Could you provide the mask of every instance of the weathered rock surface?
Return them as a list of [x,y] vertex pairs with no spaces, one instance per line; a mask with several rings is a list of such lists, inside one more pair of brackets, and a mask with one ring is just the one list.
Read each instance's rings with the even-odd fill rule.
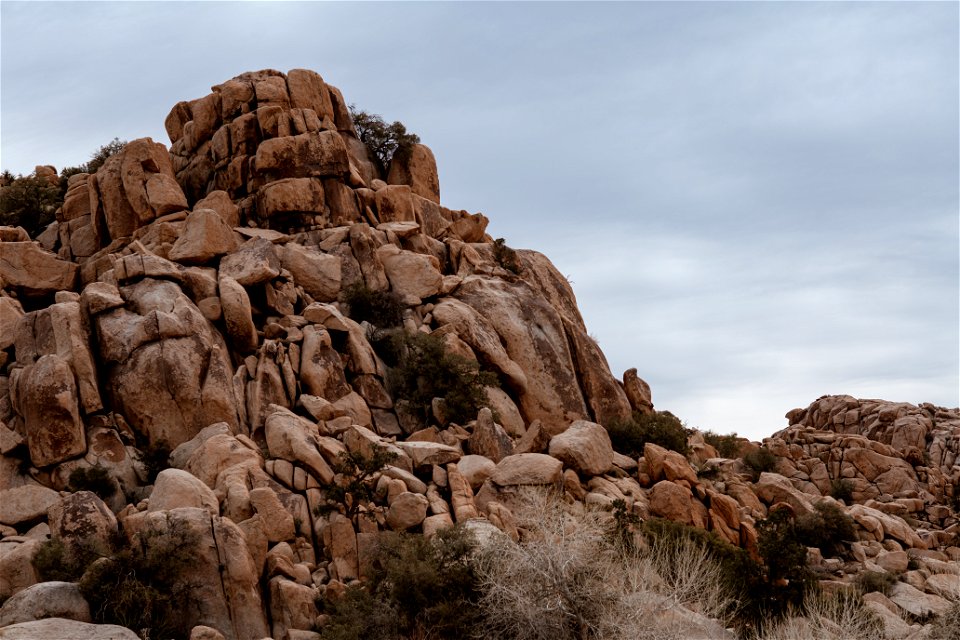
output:
[[101,625],[61,618],[48,618],[41,620],[19,623],[0,628],[0,640],[46,640],[59,639],[82,640],[139,640],[139,636],[129,629],[115,625]]
[[81,594],[77,584],[66,582],[45,582],[33,585],[13,596],[0,607],[0,634],[3,627],[20,623],[51,618],[59,618],[88,623],[92,621],[89,605]]
[[[31,558],[47,534],[67,544],[187,527],[200,541],[189,576],[198,605],[183,614],[195,640],[283,638],[316,640],[316,595],[333,596],[368,575],[380,532],[391,529],[430,537],[457,522],[480,534],[521,540],[528,534],[514,513],[530,489],[557,491],[572,512],[621,503],[639,518],[662,517],[706,529],[756,554],[761,520],[775,507],[805,518],[832,495],[854,524],[856,541],[844,541],[845,560],[810,553],[832,588],[851,583],[862,570],[900,574],[889,598],[869,593],[868,604],[885,617],[888,637],[920,632],[897,616],[920,619],[943,610],[959,570],[960,410],[830,395],[788,413],[789,425],[762,443],[774,458],[773,471],[758,475],[744,461],[722,459],[705,434],[690,435],[688,455],[648,442],[639,460],[614,451],[605,424],[654,410],[650,387],[630,368],[618,382],[582,320],[571,285],[543,255],[491,242],[486,215],[442,207],[436,162],[429,148],[417,144],[382,168],[370,160],[341,93],[314,72],[261,70],[227,80],[204,97],[176,104],[165,121],[171,149],[145,138],[131,142],[96,173],[72,176],[56,222],[33,243],[22,229],[0,227],[0,590],[19,621],[26,602],[52,614],[82,616],[69,594],[48,607]],[[443,398],[425,398],[432,412],[413,417],[395,390],[398,357],[388,330],[349,316],[352,293],[365,288],[397,307],[404,331],[436,334],[447,350],[496,375],[474,419],[458,425],[445,420]],[[18,622],[0,630],[0,637],[125,637],[67,621]],[[721,626],[687,609],[655,605],[649,616],[686,637],[724,637]],[[77,469],[103,469],[116,493],[105,501],[85,490],[63,495]],[[330,484],[349,485],[351,473],[360,473],[376,498],[332,504]],[[392,456],[381,469],[350,471],[378,448]],[[739,457],[758,446],[739,438]],[[56,182],[56,169],[44,167],[41,174]]]

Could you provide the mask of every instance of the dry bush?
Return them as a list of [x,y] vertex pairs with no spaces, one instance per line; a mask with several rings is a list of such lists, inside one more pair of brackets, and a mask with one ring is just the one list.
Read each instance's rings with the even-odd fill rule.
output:
[[864,606],[862,599],[855,593],[840,592],[832,595],[818,594],[808,596],[803,602],[803,610],[787,617],[761,633],[761,640],[876,640],[884,640],[884,625],[876,615]]
[[493,539],[482,551],[479,572],[485,637],[522,640],[545,640],[630,639],[668,640],[723,633],[723,626],[696,615],[715,616],[731,607],[720,569],[710,560],[707,550],[691,541],[677,545],[656,545],[640,548],[616,544],[611,513],[565,505],[555,494],[527,493],[512,507],[523,535],[519,544],[505,536]]

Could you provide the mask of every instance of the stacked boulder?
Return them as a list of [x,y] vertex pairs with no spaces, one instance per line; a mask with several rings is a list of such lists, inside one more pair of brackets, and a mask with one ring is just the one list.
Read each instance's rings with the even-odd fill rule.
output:
[[[341,93],[312,71],[265,71],[238,75],[200,99],[176,104],[165,122],[173,148],[145,139],[132,141],[94,174],[73,176],[56,224],[36,243],[18,229],[0,228],[0,600],[13,596],[0,611],[0,626],[51,616],[88,624],[90,610],[25,608],[22,594],[71,588],[39,582],[31,557],[48,537],[69,544],[84,536],[130,539],[184,529],[195,533],[200,551],[185,581],[201,589],[200,606],[186,614],[198,637],[315,639],[317,594],[337,593],[364,576],[381,530],[433,533],[445,527],[483,520],[518,540],[513,507],[529,486],[561,491],[570,504],[609,506],[618,500],[639,517],[659,516],[710,530],[732,543],[756,551],[756,522],[779,502],[806,513],[842,478],[851,480],[855,504],[845,507],[860,526],[859,565],[836,568],[846,581],[865,566],[894,562],[897,553],[915,554],[930,576],[902,583],[923,593],[942,587],[941,569],[957,565],[957,511],[948,505],[960,483],[960,417],[955,410],[825,398],[791,415],[791,425],[765,444],[780,458],[776,470],[754,480],[741,461],[722,459],[698,434],[691,437],[691,457],[648,443],[639,459],[615,452],[604,424],[654,411],[649,387],[632,368],[618,381],[583,324],[571,286],[544,255],[520,250],[509,264],[486,231],[487,217],[442,207],[436,166],[429,148],[417,144],[380,175],[357,136]],[[344,300],[356,288],[389,293],[401,303],[404,330],[435,335],[450,350],[495,375],[479,414],[461,424],[401,411],[370,325],[351,318]],[[368,477],[378,499],[330,509],[331,486],[344,482],[343,460],[372,457],[378,450],[390,453],[389,462]],[[69,490],[75,470],[105,469],[116,491],[108,498]],[[163,460],[159,474],[146,463],[159,451]]]

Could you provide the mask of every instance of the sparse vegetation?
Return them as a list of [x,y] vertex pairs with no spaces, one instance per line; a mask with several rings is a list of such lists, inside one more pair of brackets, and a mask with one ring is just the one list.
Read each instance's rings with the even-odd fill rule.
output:
[[366,146],[370,159],[376,164],[381,176],[385,176],[394,157],[407,151],[414,145],[420,142],[419,137],[412,133],[407,132],[405,125],[398,121],[388,124],[380,115],[368,113],[351,104],[349,109],[359,139]]
[[361,282],[346,288],[343,294],[343,301],[348,305],[349,315],[354,321],[361,322],[366,321],[380,329],[387,329],[400,326],[403,320],[402,312],[404,308],[399,296],[393,292],[387,291],[372,290]]
[[68,487],[71,492],[84,491],[91,491],[104,500],[116,495],[117,487],[107,469],[99,465],[89,467],[78,467],[69,474]]
[[764,446],[746,453],[742,460],[744,464],[752,474],[754,481],[756,481],[762,473],[774,471],[777,463],[777,457],[768,449]]
[[183,577],[194,563],[198,537],[183,522],[171,522],[165,531],[149,530],[137,534],[131,542],[119,538],[106,543],[93,538],[64,542],[56,538],[43,542],[31,559],[41,581],[63,581],[78,582],[81,593],[89,603],[94,621],[101,624],[117,624],[135,630],[144,637],[167,638],[186,638],[189,632],[182,614],[192,603],[192,585],[185,582]]
[[690,432],[677,417],[667,410],[650,414],[634,412],[630,419],[623,421],[612,421],[607,427],[614,449],[621,453],[635,458],[642,456],[644,445],[649,442],[686,455],[689,450],[687,439]]
[[327,503],[316,505],[315,510],[316,516],[331,511],[340,510],[350,519],[358,514],[361,506],[375,501],[375,488],[372,482],[372,476],[396,458],[396,454],[387,450],[385,447],[375,446],[371,455],[366,456],[358,452],[341,452],[333,468],[336,474],[334,482],[324,487]]
[[885,595],[889,593],[891,587],[896,583],[898,579],[896,575],[885,571],[864,571],[857,576],[856,581],[856,585],[861,593],[879,592]]
[[531,640],[606,638],[677,638],[682,637],[682,621],[664,613],[682,606],[720,619],[730,607],[731,596],[722,583],[721,570],[704,548],[692,542],[651,544],[641,547],[617,544],[609,532],[613,524],[610,513],[566,507],[558,497],[531,492],[521,497],[515,512],[518,526],[526,533],[519,543],[504,535],[492,539],[481,553],[480,578],[482,595],[480,601],[483,616],[482,637]]
[[420,332],[408,333],[397,329],[390,334],[389,354],[381,350],[381,355],[391,368],[388,375],[388,384],[393,396],[402,400],[398,401],[399,408],[426,422],[430,422],[433,398],[440,398],[444,425],[450,422],[462,424],[475,418],[486,401],[485,386],[497,385],[496,377],[490,372],[481,371],[478,363],[448,352],[441,338]]
[[796,518],[795,533],[798,540],[807,547],[818,547],[825,556],[830,557],[840,554],[843,550],[843,541],[856,541],[856,533],[854,523],[851,517],[845,514],[842,508],[831,502],[821,501],[815,505],[815,512]]
[[702,433],[705,442],[715,448],[720,456],[724,458],[731,459],[738,457],[740,448],[739,440],[736,433],[721,435],[709,430]]
[[837,500],[841,500],[849,505],[852,501],[853,487],[852,483],[845,479],[842,478],[838,478],[831,481],[830,492],[830,496]]
[[808,591],[814,584],[814,577],[807,565],[807,547],[797,534],[794,513],[788,508],[781,508],[770,511],[767,518],[757,523],[758,539],[758,549],[764,560],[766,573],[766,580],[769,586],[766,596],[765,608],[771,616],[778,617],[788,612],[791,607],[796,608],[801,606]]
[[504,238],[496,238],[493,243],[493,255],[495,260],[500,267],[516,275],[520,274],[522,267],[517,252],[513,249],[506,245]]
[[79,583],[81,593],[90,604],[94,621],[101,624],[116,624],[138,631],[143,637],[160,638],[186,638],[189,634],[185,612],[194,605],[193,586],[184,580],[195,560],[198,537],[184,522],[172,521],[165,531],[149,530],[138,533],[130,544],[123,546],[111,556],[96,560],[85,572]]
[[56,209],[63,203],[58,186],[45,178],[34,174],[13,176],[7,171],[4,176],[5,185],[0,190],[0,225],[23,227],[31,237],[35,237],[48,225],[54,221]]
[[80,579],[87,567],[95,561],[110,554],[111,549],[96,539],[90,538],[72,542],[69,546],[58,538],[52,538],[45,541],[38,547],[31,560],[37,574],[41,581],[61,581],[74,582]]
[[109,157],[117,153],[127,144],[115,137],[112,141],[93,152],[88,162],[78,166],[64,168],[54,182],[34,174],[14,176],[10,171],[4,171],[0,180],[0,225],[22,226],[31,237],[35,237],[54,220],[55,212],[62,204],[67,190],[69,177],[79,173],[95,173]]
[[778,621],[771,621],[759,636],[760,640],[877,640],[881,640],[885,637],[883,623],[878,616],[864,606],[861,596],[854,590],[848,589],[831,594],[811,592],[800,606],[796,607],[787,617]]
[[152,484],[160,472],[170,467],[169,459],[171,452],[169,445],[165,440],[160,440],[153,443],[143,441],[138,448],[140,453],[139,461],[143,464],[147,474],[147,483]]
[[371,567],[371,577],[364,587],[350,587],[341,600],[318,599],[319,609],[331,617],[321,631],[323,640],[344,640],[414,638],[466,638],[474,636],[479,618],[476,568],[473,561],[476,545],[471,533],[461,526],[439,531],[431,540],[416,534],[382,533]]
[[960,640],[960,602],[954,602],[950,609],[933,621],[931,627],[927,640]]

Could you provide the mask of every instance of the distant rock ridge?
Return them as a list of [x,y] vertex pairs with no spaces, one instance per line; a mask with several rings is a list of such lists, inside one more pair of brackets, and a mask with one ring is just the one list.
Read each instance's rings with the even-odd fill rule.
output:
[[[492,242],[484,215],[443,207],[434,155],[424,144],[398,156],[382,176],[359,140],[341,92],[310,70],[262,70],[227,80],[205,97],[175,105],[165,121],[172,147],[144,138],[132,141],[94,174],[73,175],[56,221],[34,242],[21,228],[0,227],[0,600],[31,589],[59,593],[70,586],[44,587],[29,559],[48,535],[71,545],[82,531],[103,541],[181,528],[196,532],[203,542],[190,579],[204,588],[199,610],[184,613],[205,638],[305,640],[321,619],[312,604],[319,593],[338,593],[362,576],[378,530],[400,530],[432,535],[443,527],[482,520],[518,538],[511,505],[524,486],[553,488],[574,505],[610,505],[618,499],[640,518],[661,517],[706,529],[755,553],[758,521],[779,503],[803,513],[844,485],[859,539],[850,546],[855,562],[819,558],[820,568],[838,585],[873,567],[915,560],[903,583],[918,592],[890,598],[902,611],[942,610],[942,575],[960,574],[960,410],[830,395],[788,413],[789,425],[762,443],[778,458],[775,468],[755,479],[741,459],[723,459],[699,432],[691,435],[689,456],[648,443],[639,459],[614,451],[605,425],[654,411],[650,388],[632,368],[617,380],[582,320],[571,285],[544,255]],[[429,418],[410,414],[394,390],[377,329],[349,317],[347,299],[357,289],[390,294],[401,308],[403,329],[440,337],[447,351],[476,362],[498,382],[486,388],[486,404],[464,424],[448,423],[437,401]],[[362,507],[374,517],[323,508],[342,453],[369,455],[379,446],[396,456],[372,477],[381,498]],[[0,607],[0,625],[87,629],[29,622],[48,615],[19,597]],[[67,492],[72,471],[104,468],[116,492],[103,499],[87,491]],[[144,460],[164,446],[173,450],[153,480]],[[90,622],[80,606],[57,616]],[[760,445],[740,440],[742,453]]]

